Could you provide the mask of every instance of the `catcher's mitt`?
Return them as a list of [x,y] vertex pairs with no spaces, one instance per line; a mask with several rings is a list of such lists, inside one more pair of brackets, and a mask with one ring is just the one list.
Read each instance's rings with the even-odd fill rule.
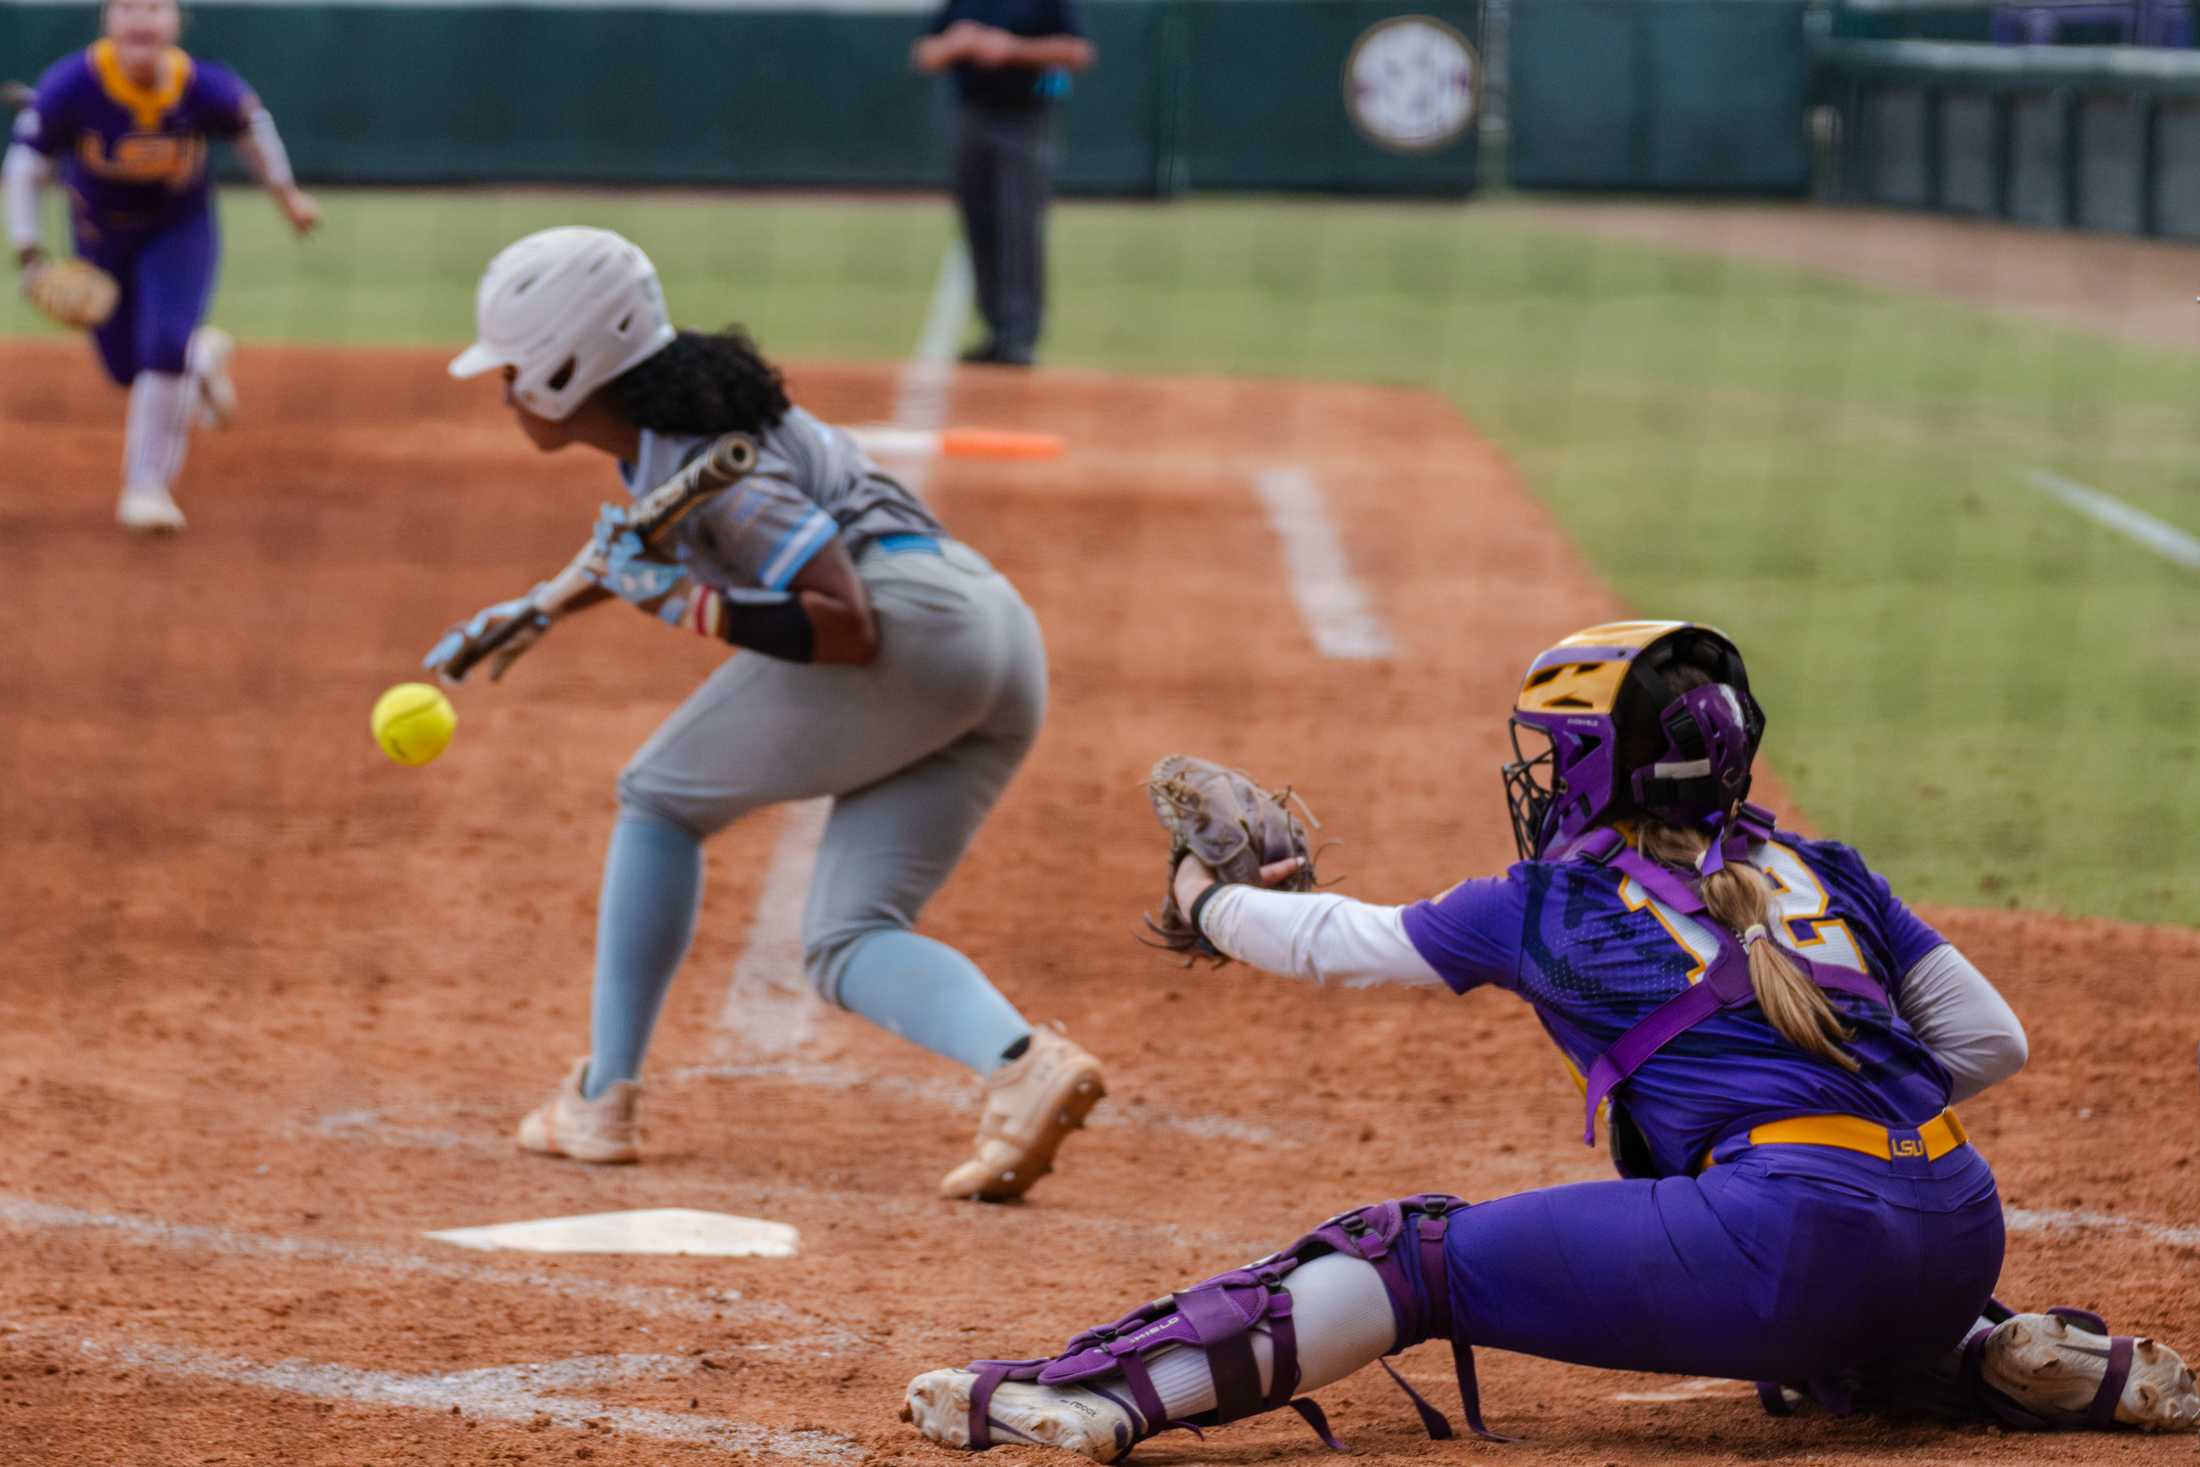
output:
[[[1298,869],[1277,888],[1304,892],[1315,885],[1314,856],[1309,844],[1307,824],[1320,828],[1311,811],[1288,787],[1278,794],[1266,790],[1243,773],[1194,756],[1171,755],[1157,762],[1146,785],[1157,816],[1171,837],[1165,898],[1159,920],[1147,917],[1147,926],[1157,939],[1152,945],[1225,963],[1229,958],[1206,941],[1179,906],[1173,888],[1178,864],[1189,853],[1214,871],[1222,883],[1261,884],[1261,867],[1295,856],[1301,860]],[[1295,802],[1306,823],[1289,807]]]
[[85,259],[71,258],[33,265],[25,273],[21,288],[26,299],[48,316],[63,325],[80,329],[95,329],[105,324],[112,316],[119,302],[119,285],[111,275]]

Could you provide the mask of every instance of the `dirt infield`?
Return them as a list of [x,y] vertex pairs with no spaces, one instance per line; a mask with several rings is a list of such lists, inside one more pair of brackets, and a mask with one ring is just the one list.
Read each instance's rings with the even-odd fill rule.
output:
[[[483,388],[451,392],[431,355],[247,351],[244,425],[197,446],[181,495],[194,527],[166,544],[126,541],[109,520],[121,405],[74,349],[0,347],[0,522],[16,629],[0,667],[7,968],[1,987],[0,1454],[33,1463],[951,1461],[894,1422],[901,1384],[920,1367],[1051,1349],[1072,1330],[1285,1240],[1341,1206],[1434,1187],[1480,1196],[1605,1173],[1571,1135],[1572,1091],[1525,1007],[1499,995],[1319,992],[1242,971],[1177,970],[1130,938],[1161,873],[1136,783],[1156,753],[1188,746],[1298,780],[1328,824],[1351,890],[1406,899],[1510,857],[1494,771],[1516,671],[1552,634],[1618,610],[1500,460],[1437,398],[1389,389],[1044,374],[958,383],[957,419],[1065,432],[1074,448],[1059,464],[949,466],[933,487],[947,521],[1017,580],[1049,629],[1053,717],[1039,751],[926,923],[971,952],[1029,1013],[1059,1020],[1110,1062],[1114,1096],[1026,1206],[987,1208],[932,1200],[971,1127],[970,1089],[949,1066],[835,1014],[804,1052],[761,1059],[717,1018],[769,870],[779,819],[733,829],[713,846],[704,924],[651,1056],[648,1165],[597,1171],[516,1154],[509,1128],[584,1045],[594,892],[619,764],[712,662],[708,648],[614,609],[558,631],[499,688],[465,690],[458,744],[424,771],[387,765],[366,737],[367,708],[451,619],[559,565],[608,484],[597,461],[532,457]],[[2031,1069],[1964,1115],[2016,1209],[2006,1293],[2102,1308],[2121,1324],[2200,1346],[2200,1168],[2192,1165],[2200,935],[2012,914],[1934,912],[2029,1020]],[[1323,1393],[1336,1426],[1366,1461],[2122,1461],[2191,1452],[2191,1441],[2013,1440],[1864,1421],[1767,1421],[1743,1386],[1589,1372],[1485,1354],[1487,1411],[1520,1445],[1430,1444],[1379,1373]],[[445,1247],[427,1229],[638,1206],[693,1206],[782,1219],[803,1232],[797,1260],[532,1259]],[[1280,467],[1313,476],[1397,652],[1387,662],[1324,658],[1294,602],[1253,476]],[[1144,1462],[1327,1461],[1293,1416],[1141,1448]],[[883,417],[891,372],[813,367],[796,374],[799,395],[827,416]],[[1406,1368],[1441,1406],[1450,1392],[1444,1351],[1423,1346]]]

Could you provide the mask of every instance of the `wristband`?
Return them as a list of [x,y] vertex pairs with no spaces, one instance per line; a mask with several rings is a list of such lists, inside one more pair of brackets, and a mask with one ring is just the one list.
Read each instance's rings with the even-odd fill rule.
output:
[[761,593],[741,597],[713,587],[701,587],[682,621],[698,634],[791,662],[808,663],[814,659],[815,630],[797,595],[785,593]]
[[1202,941],[1208,941],[1203,928],[1203,912],[1210,899],[1230,884],[1217,880],[1210,884],[1195,897],[1186,916],[1187,922]]

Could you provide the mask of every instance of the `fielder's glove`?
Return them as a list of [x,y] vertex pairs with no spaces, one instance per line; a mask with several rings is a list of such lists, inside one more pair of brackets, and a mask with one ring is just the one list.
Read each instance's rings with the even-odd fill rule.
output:
[[120,287],[112,276],[87,260],[75,258],[35,262],[24,269],[21,286],[25,299],[53,320],[74,329],[95,329],[106,324],[119,304]]
[[1220,884],[1264,884],[1261,869],[1296,858],[1298,866],[1273,886],[1303,892],[1315,886],[1314,853],[1310,850],[1307,828],[1289,806],[1295,802],[1308,823],[1319,824],[1290,790],[1270,793],[1243,773],[1200,758],[1173,754],[1156,763],[1146,786],[1158,819],[1169,835],[1168,886],[1159,920],[1148,917],[1145,924],[1158,940],[1151,944],[1194,958],[1205,955],[1220,964],[1230,960],[1203,937],[1179,902],[1175,887],[1179,865],[1189,856],[1213,871]]
[[675,622],[679,616],[678,607],[665,614],[668,596],[688,578],[683,567],[651,557],[639,534],[630,527],[626,508],[612,504],[602,505],[593,534],[590,556],[596,583],[630,603]]
[[453,658],[463,649],[489,636],[514,618],[525,618],[528,622],[488,658],[490,681],[499,681],[512,664],[548,630],[550,619],[534,608],[532,593],[485,608],[468,621],[452,626],[422,660],[424,668],[436,674],[439,680],[454,687],[463,681],[463,674],[452,676],[447,670]]

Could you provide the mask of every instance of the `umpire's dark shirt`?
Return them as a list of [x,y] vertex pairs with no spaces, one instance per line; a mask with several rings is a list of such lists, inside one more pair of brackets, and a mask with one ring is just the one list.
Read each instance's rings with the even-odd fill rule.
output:
[[[1022,37],[1083,36],[1076,0],[948,0],[931,22],[929,34],[940,34],[958,21],[976,21]],[[995,110],[1027,110],[1045,106],[1059,80],[1051,71],[1022,67],[983,68],[964,62],[953,67],[958,95],[963,102]]]

